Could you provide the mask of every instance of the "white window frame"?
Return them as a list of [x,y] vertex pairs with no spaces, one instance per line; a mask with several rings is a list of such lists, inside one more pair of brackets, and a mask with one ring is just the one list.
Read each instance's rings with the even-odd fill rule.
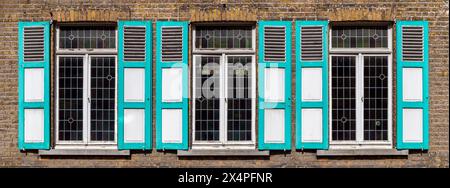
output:
[[[392,103],[393,97],[392,92],[393,88],[392,81],[393,76],[392,59],[392,25],[387,25],[388,33],[388,48],[332,48],[332,39],[331,35],[332,27],[330,27],[329,38],[330,45],[329,50],[329,84],[329,103],[330,103],[328,128],[329,132],[330,149],[392,149],[393,145],[392,140],[393,136],[392,119]],[[363,141],[364,121],[364,109],[363,102],[357,99],[363,98],[364,86],[364,56],[385,56],[388,60],[388,139],[384,141]],[[332,56],[352,56],[356,57],[355,61],[356,77],[356,118],[356,141],[333,141],[332,138],[332,68]],[[362,26],[366,26],[368,24],[362,24]]]
[[[117,109],[118,79],[117,80],[118,72],[117,46],[118,42],[117,29],[116,30],[116,49],[76,49],[72,50],[64,49],[59,49],[59,25],[56,28],[56,34],[55,38],[56,42],[55,59],[56,59],[55,72],[55,85],[54,89],[55,101],[55,119],[54,117],[55,124],[54,128],[55,140],[55,149],[117,149],[117,133],[118,113]],[[90,141],[90,104],[89,100],[91,91],[90,85],[91,57],[115,57],[115,73],[116,77],[115,82],[115,104],[114,141]],[[65,141],[59,140],[59,125],[58,123],[59,117],[59,57],[83,57],[83,141]]]
[[[193,49],[192,62],[193,62],[192,71],[192,92],[193,96],[192,111],[192,121],[191,119],[192,127],[192,149],[256,149],[256,88],[257,90],[256,81],[256,70],[255,51],[256,39],[255,26],[252,26],[252,50],[240,49],[195,49],[195,26],[193,26],[193,41],[192,45]],[[248,56],[252,57],[252,76],[251,80],[252,88],[251,92],[252,106],[251,140],[249,141],[227,141],[227,110],[225,96],[226,98],[228,84],[227,83],[227,58],[231,56]],[[219,141],[196,141],[195,136],[195,117],[196,81],[195,83],[196,77],[196,65],[195,58],[205,56],[220,57],[220,128]],[[210,26],[214,28],[214,25]]]

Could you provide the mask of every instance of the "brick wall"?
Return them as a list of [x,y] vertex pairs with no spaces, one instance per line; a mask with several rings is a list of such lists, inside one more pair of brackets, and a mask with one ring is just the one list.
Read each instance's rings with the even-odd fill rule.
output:
[[[206,0],[155,0],[149,1],[137,0],[0,0],[0,167],[449,167],[449,114],[448,43],[449,26],[448,17],[448,0],[425,1],[421,0],[396,1],[390,0],[356,0],[352,2],[333,0],[282,0],[278,1],[268,0],[222,0],[218,1]],[[115,21],[119,19],[156,20],[222,21],[293,20],[304,20],[327,19],[331,21],[392,21],[396,19],[407,20],[420,20],[424,19],[429,21],[429,58],[430,67],[429,74],[430,108],[430,150],[426,152],[417,151],[412,153],[407,157],[377,157],[317,158],[314,151],[300,151],[276,152],[265,158],[233,157],[214,157],[178,158],[175,152],[132,152],[131,156],[126,158],[108,157],[39,157],[36,152],[20,152],[17,147],[18,109],[17,23],[19,20],[34,21],[51,20],[58,22],[87,21]],[[295,114],[293,109],[292,132],[295,136]],[[293,47],[292,58],[295,68],[295,52]],[[295,86],[291,96],[295,96]],[[293,136],[292,141],[294,147],[295,140]],[[153,131],[155,126],[153,121]]]

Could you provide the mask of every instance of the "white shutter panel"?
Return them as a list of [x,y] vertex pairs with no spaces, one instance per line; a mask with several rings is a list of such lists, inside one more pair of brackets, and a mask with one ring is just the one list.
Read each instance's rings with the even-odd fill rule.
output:
[[428,21],[397,21],[396,26],[397,46],[396,50],[397,54],[397,129],[397,149],[420,149],[425,150],[429,148],[428,143],[428,112],[429,107],[428,86]]
[[258,148],[261,150],[291,150],[291,79],[291,22],[287,21],[259,21],[259,66],[259,76],[258,80],[259,84],[259,111]]
[[296,21],[296,55],[297,59],[296,68],[296,117],[296,149],[328,149],[328,60],[328,52],[327,39],[328,21]]
[[18,85],[19,89],[19,119],[18,144],[20,150],[33,149],[50,149],[50,79],[50,50],[50,22],[46,21],[44,22],[19,22],[18,42],[19,46],[18,52],[19,74],[19,81]]

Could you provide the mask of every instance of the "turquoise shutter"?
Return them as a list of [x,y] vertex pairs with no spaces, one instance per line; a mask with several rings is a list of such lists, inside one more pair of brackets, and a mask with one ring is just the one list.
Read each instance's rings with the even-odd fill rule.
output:
[[328,47],[327,43],[328,21],[296,21],[296,74],[296,149],[328,149]]
[[156,24],[156,85],[156,148],[159,150],[167,150],[171,149],[178,150],[188,150],[188,59],[188,22],[182,21],[158,21]]
[[50,73],[49,66],[50,60],[50,22],[47,21],[43,22],[18,22],[18,47],[19,81],[18,85],[19,89],[19,97],[18,101],[19,105],[18,120],[19,125],[18,136],[18,146],[20,150],[33,149],[50,149]]
[[152,124],[152,108],[151,104],[152,88],[152,21],[119,21],[118,26],[118,85],[118,150],[125,150],[133,149],[146,150],[151,150],[152,138],[151,130]]
[[258,81],[259,93],[259,107],[258,144],[259,150],[290,150],[291,148],[291,69],[291,22],[287,21],[259,21],[259,55],[258,59],[259,65]]
[[428,92],[428,21],[396,21],[396,36],[397,72],[397,149],[421,149],[426,150],[429,148],[428,143],[428,103],[429,99]]

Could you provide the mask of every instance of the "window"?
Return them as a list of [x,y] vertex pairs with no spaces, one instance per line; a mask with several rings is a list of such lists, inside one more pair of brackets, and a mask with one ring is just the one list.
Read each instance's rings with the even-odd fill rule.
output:
[[[392,120],[392,64],[390,47],[391,45],[391,29],[387,26],[351,26],[347,27],[343,26],[336,26],[331,29],[331,41],[332,47],[330,51],[330,99],[331,103],[330,116],[330,147],[359,147],[363,148],[368,147],[391,147]],[[351,51],[341,50],[346,48],[351,48]]]
[[56,145],[73,144],[89,145],[108,144],[116,144],[116,123],[117,119],[116,110],[116,90],[117,86],[116,75],[116,32],[114,26],[89,27],[85,26],[78,27],[72,26],[59,26],[57,29],[57,39],[56,86]]
[[195,48],[193,58],[194,63],[193,70],[194,79],[193,84],[194,103],[193,114],[193,147],[216,146],[226,147],[231,146],[254,147],[255,139],[255,97],[256,93],[255,89],[256,81],[255,75],[254,44],[254,26],[244,26],[240,27],[236,26],[222,26],[218,27],[212,26],[198,26],[194,28],[195,43],[194,41]]

